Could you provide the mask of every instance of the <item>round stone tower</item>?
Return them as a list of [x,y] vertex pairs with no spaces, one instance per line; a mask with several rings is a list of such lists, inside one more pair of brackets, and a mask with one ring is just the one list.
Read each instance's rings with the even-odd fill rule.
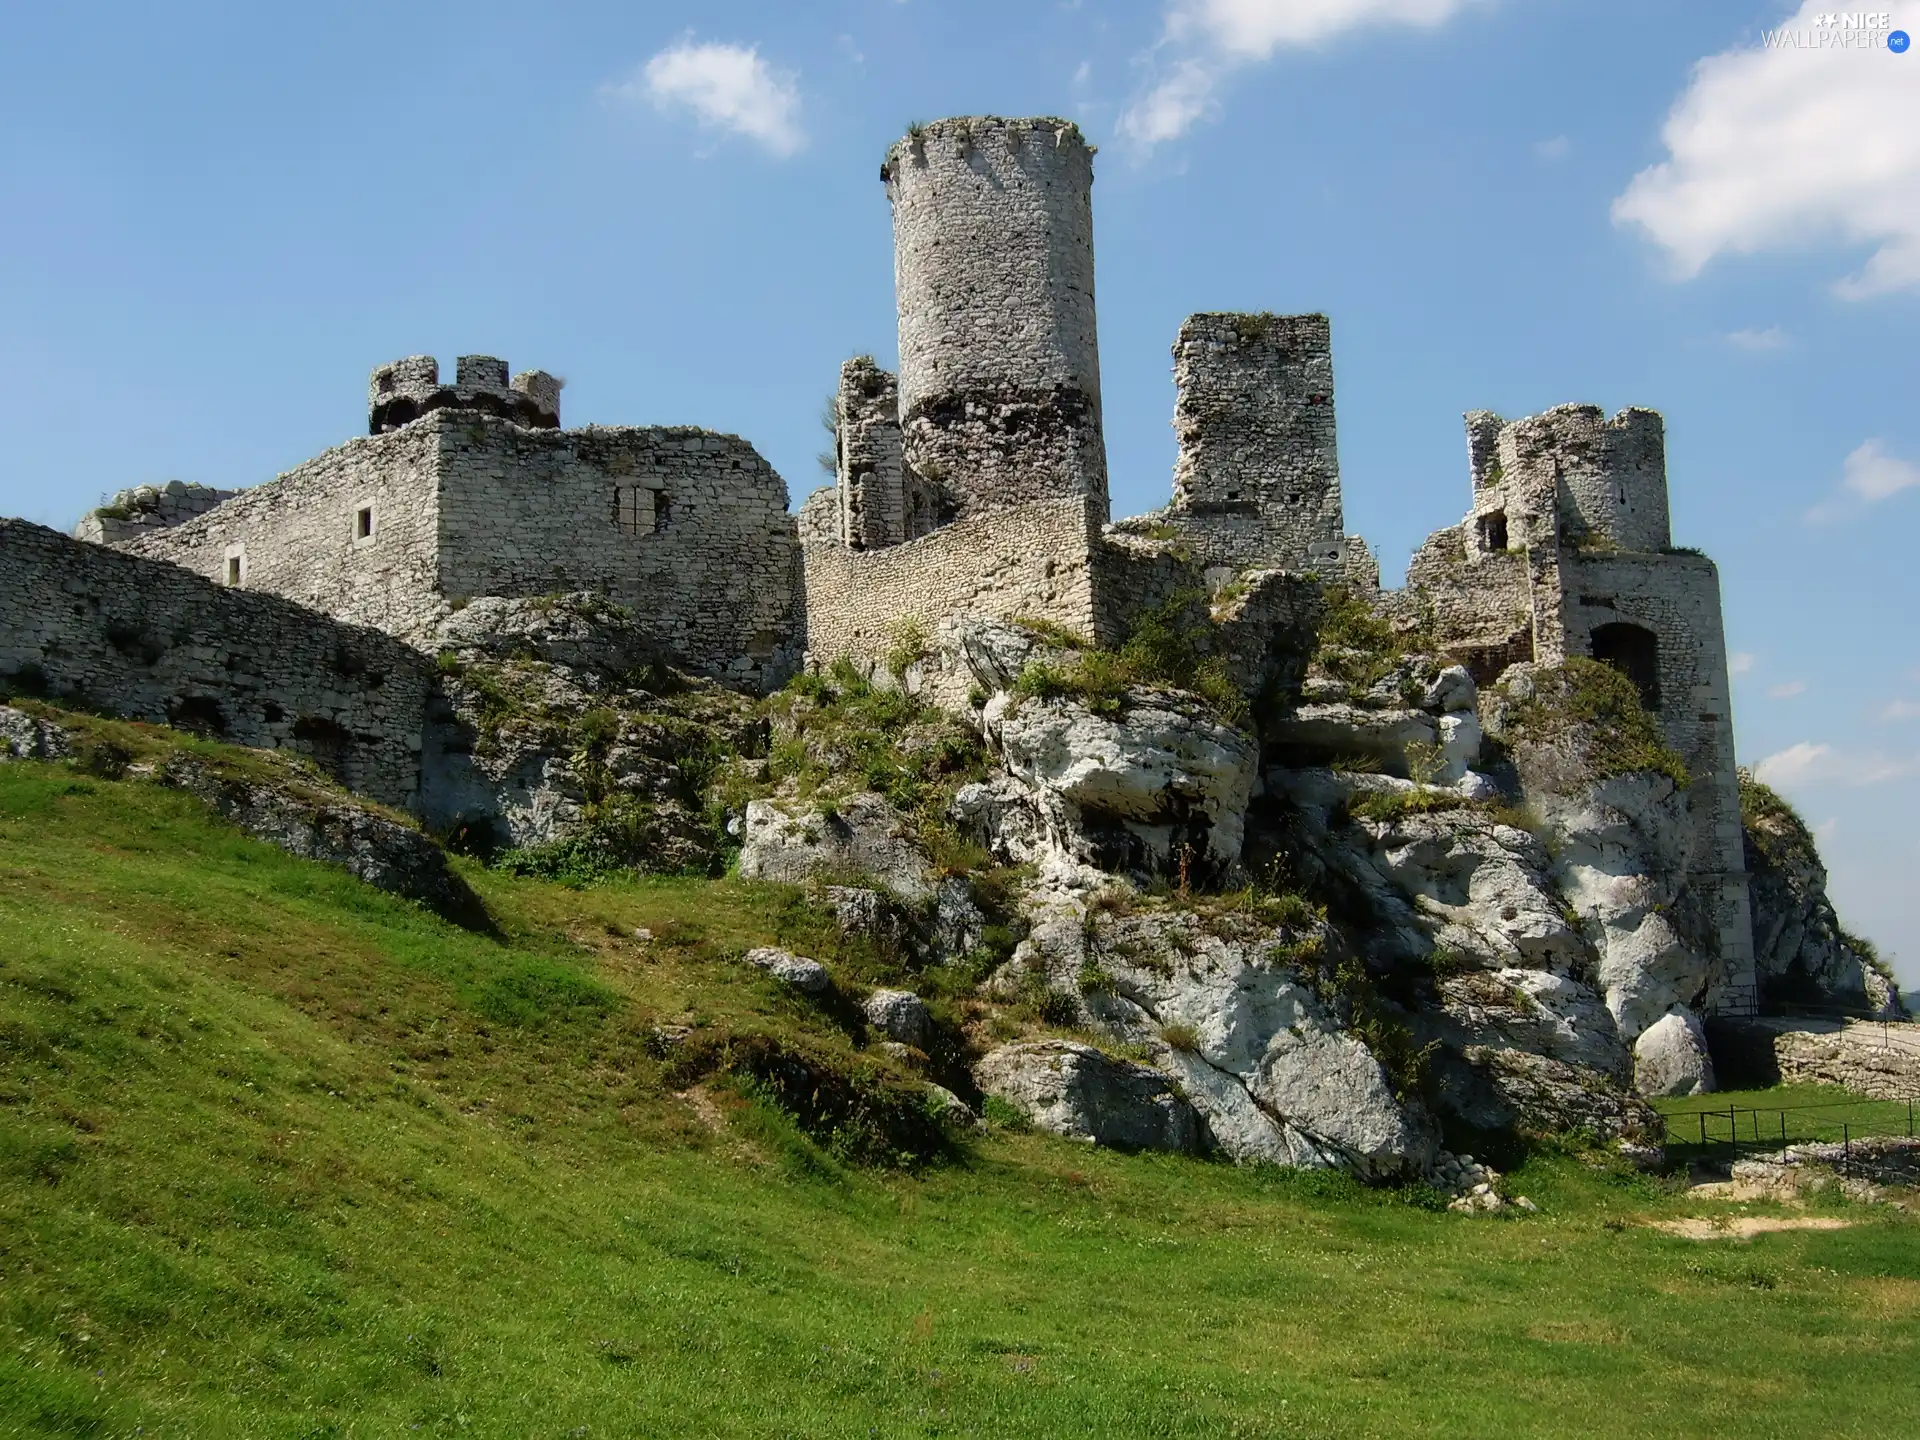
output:
[[1579,546],[1656,554],[1671,545],[1662,415],[1655,411],[1630,407],[1607,419],[1597,405],[1564,405],[1506,426],[1501,442],[1501,458],[1507,476],[1550,469],[1563,534]]
[[1101,426],[1091,211],[1092,151],[1073,122],[1051,118],[958,117],[915,128],[889,151],[882,168],[893,213],[900,360],[899,398],[906,465],[943,489],[954,515],[1064,495],[1094,497],[1105,517],[1107,478]]

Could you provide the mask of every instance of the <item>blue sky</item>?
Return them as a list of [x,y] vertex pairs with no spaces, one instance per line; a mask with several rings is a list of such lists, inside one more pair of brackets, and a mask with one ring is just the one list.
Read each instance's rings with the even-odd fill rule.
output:
[[1347,527],[1368,537],[1395,579],[1414,545],[1468,504],[1461,411],[1483,406],[1514,416],[1568,401],[1656,406],[1667,414],[1675,540],[1707,548],[1723,569],[1741,754],[1787,791],[1822,834],[1844,918],[1898,954],[1907,983],[1920,982],[1920,638],[1920,568],[1913,562],[1920,484],[1920,56],[1884,48],[1888,27],[1920,32],[1920,3],[1896,4],[1870,38],[1791,0],[1022,0],[655,4],[76,4],[13,9],[0,59],[0,510],[64,527],[110,490],[173,476],[226,487],[256,483],[363,429],[367,370],[400,354],[484,352],[565,375],[568,423],[698,423],[748,436],[802,495],[817,484],[818,412],[845,355],[894,353],[888,215],[877,164],[908,121],[955,113],[1066,114],[1101,146],[1095,194],[1105,408],[1117,514],[1163,502],[1173,459],[1169,346],[1182,316],[1199,309],[1323,310],[1332,316]]

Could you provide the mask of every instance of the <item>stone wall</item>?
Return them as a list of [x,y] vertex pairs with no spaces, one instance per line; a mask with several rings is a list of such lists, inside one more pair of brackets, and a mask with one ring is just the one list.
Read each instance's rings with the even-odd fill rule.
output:
[[496,357],[472,355],[457,357],[455,381],[450,385],[440,384],[438,360],[431,356],[415,355],[376,368],[369,379],[369,433],[378,434],[398,428],[434,410],[450,408],[479,410],[531,428],[559,428],[561,380],[543,371],[526,371],[509,379],[507,363]]
[[836,538],[855,549],[872,549],[899,543],[928,533],[953,514],[942,487],[930,483],[904,465],[897,379],[865,356],[844,362],[835,402],[836,472],[839,519]]
[[401,428],[350,442],[183,525],[142,537],[126,547],[135,554],[174,561],[214,581],[278,594],[339,618],[370,625],[429,648],[450,608],[478,595],[521,597],[593,589],[631,607],[656,637],[665,659],[748,688],[779,684],[797,663],[801,645],[797,546],[783,481],[745,441],[690,428],[531,429],[480,411],[439,409]]
[[1183,323],[1173,349],[1178,392],[1174,424],[1179,447],[1171,506],[1157,518],[1172,526],[1204,566],[1303,568],[1330,560],[1343,535],[1329,325],[1323,315],[1284,316],[1216,313],[1192,315]]
[[443,435],[463,422],[449,411],[387,434],[360,438],[329,450],[268,483],[244,491],[194,520],[135,538],[124,547],[132,554],[177,563],[212,581],[276,594],[343,620],[374,626],[410,640],[430,635],[445,612],[436,581],[439,517],[439,472]]
[[349,788],[395,806],[412,806],[417,798],[421,738],[433,676],[426,657],[380,631],[334,621],[276,596],[226,588],[182,569],[76,540],[21,520],[0,520],[0,687],[92,705],[127,718],[169,724],[250,746],[291,750],[309,756]]
[[77,539],[106,544],[121,544],[150,531],[183,524],[240,493],[172,479],[161,486],[144,485],[120,491],[109,498],[104,505],[80,518],[74,532]]
[[960,116],[917,128],[891,148],[882,167],[893,214],[900,357],[899,389],[906,464],[914,472],[946,487],[959,514],[1070,494],[1096,498],[1105,519],[1107,477],[1101,422],[1091,209],[1092,151],[1071,121]]
[[444,411],[409,428],[436,428],[440,446],[439,586],[450,605],[477,596],[531,597],[567,591],[592,590],[628,606],[669,657],[688,669],[747,688],[778,686],[798,664],[803,626],[799,603],[799,552],[784,481],[745,440],[689,427],[591,427],[568,431],[528,430],[490,416]]
[[929,637],[945,617],[965,613],[1003,619],[1027,618],[1051,621],[1090,638],[1099,629],[1090,556],[1098,523],[1092,499],[1072,497],[1034,502],[964,518],[923,537],[880,550],[860,552],[838,544],[810,543],[804,548],[809,659],[823,666],[838,657],[871,658],[883,655],[897,643],[905,627],[916,625]]
[[1721,602],[1717,569],[1705,556],[1570,552],[1562,555],[1565,654],[1595,656],[1594,634],[1600,627],[1625,623],[1650,631],[1657,640],[1658,703],[1653,711],[1669,744],[1685,758],[1691,778],[1687,796],[1697,835],[1693,872],[1718,943],[1722,972],[1709,999],[1710,1007],[1728,1013],[1752,1013],[1758,999]]
[[1670,544],[1663,418],[1655,411],[1630,407],[1607,419],[1597,405],[1565,405],[1503,426],[1498,437],[1498,462],[1501,484],[1552,483],[1565,540],[1578,547],[1608,547],[1631,551],[1660,552]]

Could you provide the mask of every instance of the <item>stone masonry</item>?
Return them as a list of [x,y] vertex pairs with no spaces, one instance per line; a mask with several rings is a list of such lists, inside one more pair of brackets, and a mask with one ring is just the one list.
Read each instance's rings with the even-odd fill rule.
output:
[[1467,520],[1433,535],[1415,556],[1398,606],[1409,620],[1424,616],[1449,654],[1487,682],[1517,660],[1556,664],[1573,655],[1603,660],[1628,674],[1693,778],[1687,793],[1706,920],[1721,963],[1707,1002],[1720,1013],[1752,1013],[1758,1001],[1718,574],[1710,559],[1670,546],[1662,419],[1655,411],[1634,409],[1609,418],[1594,406],[1569,405],[1509,423],[1483,410],[1465,417],[1474,507]]
[[178,563],[224,585],[269,591],[342,619],[370,625],[428,647],[448,613],[478,595],[526,597],[591,589],[631,607],[657,639],[663,659],[746,688],[777,685],[798,665],[800,645],[798,554],[783,481],[746,441],[686,427],[591,427],[571,431],[527,424],[524,414],[469,400],[506,391],[504,363],[463,356],[458,386],[425,395],[432,402],[414,421],[396,422],[398,399],[417,394],[431,367],[418,356],[374,372],[369,436],[352,440],[191,520],[121,541],[134,554]]
[[153,563],[19,520],[0,520],[0,685],[13,694],[35,694],[101,706],[129,718],[173,725],[248,746],[288,749],[307,756],[351,788],[397,807],[414,804],[433,669],[426,656],[379,631],[330,619],[276,596],[220,586],[175,566]]
[[185,523],[241,493],[173,480],[161,485],[145,485],[125,489],[109,497],[102,506],[82,517],[75,531],[76,538],[100,543],[119,544],[147,532]]
[[946,488],[957,513],[1080,494],[1106,504],[1107,476],[1101,421],[1091,216],[1092,153],[1075,124],[1051,118],[960,117],[916,128],[890,149],[881,170],[893,212],[900,357],[899,404],[907,468]]
[[[1593,656],[1629,674],[1695,779],[1687,793],[1720,965],[1708,1003],[1725,1012],[1752,1009],[1754,963],[1717,574],[1710,560],[1670,546],[1662,421],[1654,411],[1565,406],[1510,423],[1485,410],[1466,416],[1473,513],[1421,547],[1404,591],[1383,593],[1365,544],[1344,534],[1327,317],[1198,313],[1174,342],[1178,452],[1171,504],[1145,517],[1110,524],[1094,299],[1091,147],[1067,120],[959,117],[916,128],[890,148],[880,171],[892,209],[900,364],[897,378],[864,356],[843,365],[834,405],[835,481],[790,515],[784,483],[745,440],[684,427],[560,427],[560,381],[486,356],[460,356],[450,385],[427,355],[379,366],[369,381],[368,432],[259,487],[231,494],[172,484],[126,492],[82,524],[81,534],[127,553],[72,548],[32,526],[8,528],[4,564],[19,576],[0,668],[151,717],[177,717],[249,742],[303,746],[384,796],[411,796],[421,722],[411,680],[450,615],[473,599],[593,591],[627,605],[663,659],[746,690],[776,686],[804,662],[875,661],[959,615],[1044,620],[1113,645],[1145,609],[1292,606],[1301,575],[1353,586],[1406,623],[1427,627],[1484,685],[1513,663]],[[38,595],[73,596],[39,615]]]
[[1196,314],[1184,321],[1174,346],[1177,398],[1174,424],[1179,446],[1170,507],[1151,518],[1171,527],[1206,566],[1230,569],[1277,565],[1299,568],[1335,564],[1341,557],[1343,526],[1336,441],[1330,331],[1324,315]]

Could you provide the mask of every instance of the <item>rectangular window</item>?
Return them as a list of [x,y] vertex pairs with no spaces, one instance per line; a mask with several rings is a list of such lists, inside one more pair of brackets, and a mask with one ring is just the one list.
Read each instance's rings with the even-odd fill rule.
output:
[[643,486],[616,486],[614,501],[614,516],[616,527],[622,534],[636,537],[651,533],[658,528],[654,492]]
[[358,508],[355,517],[354,535],[357,540],[366,540],[372,538],[374,531],[374,522],[373,507],[369,505]]
[[236,555],[227,557],[226,562],[226,584],[230,587],[237,587],[241,585],[242,579],[242,558]]

